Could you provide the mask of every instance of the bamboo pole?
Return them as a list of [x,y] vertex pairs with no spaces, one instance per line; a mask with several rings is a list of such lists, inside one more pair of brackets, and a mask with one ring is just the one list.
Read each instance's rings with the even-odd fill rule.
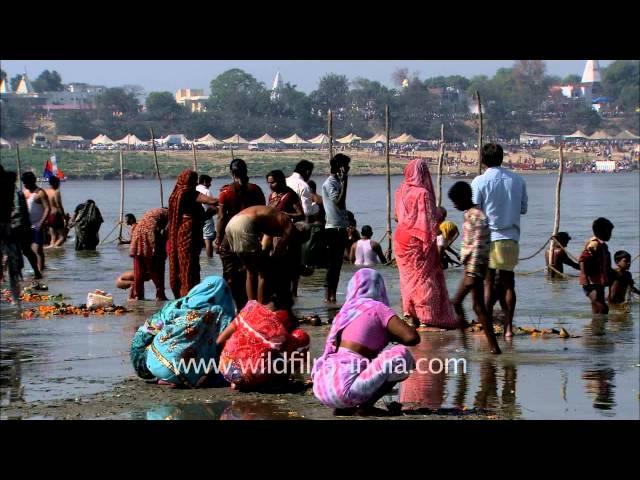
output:
[[483,131],[483,115],[482,110],[481,99],[479,91],[476,91],[477,100],[479,116],[479,126],[478,149],[478,169],[477,171],[478,175],[482,174],[482,153]]
[[198,171],[197,166],[197,156],[196,152],[195,137],[193,143],[192,141],[193,160],[193,170],[197,172]]
[[19,183],[20,189],[22,189],[21,170],[20,152],[19,148],[19,144],[16,143],[16,160],[17,174],[17,178]]
[[152,128],[150,128],[152,145],[153,149],[155,166],[158,180],[159,180],[160,185],[160,189],[161,207],[164,208],[163,197],[163,187],[161,178],[160,173],[156,150],[154,133]]
[[556,235],[558,233],[560,222],[560,198],[561,188],[563,177],[564,168],[563,143],[560,143],[559,158],[558,176],[556,189],[555,206],[555,215],[554,222],[553,235]]
[[124,184],[123,161],[123,154],[121,150],[119,151],[120,173],[120,214],[119,216],[120,222],[118,240],[120,243],[122,240],[122,234],[124,218]]
[[332,110],[328,110],[328,126],[329,148],[329,154],[330,160],[333,156],[333,119]]
[[[561,194],[561,190],[564,168],[563,143],[560,143],[559,158],[558,176],[556,188],[555,203],[555,213],[552,237],[554,237],[558,234],[560,223],[560,215],[561,211],[560,206]],[[548,267],[552,268],[551,263],[555,246],[555,241],[551,240],[549,244],[549,254],[548,252],[549,263]]]
[[387,234],[388,246],[386,254],[387,263],[392,260],[392,237],[391,214],[391,185],[390,162],[390,127],[389,106],[385,105],[385,123],[386,145],[386,168],[387,190]]
[[445,151],[444,132],[444,125],[442,122],[441,127],[441,144],[439,161],[438,166],[437,192],[437,206],[442,206],[442,179],[444,156]]

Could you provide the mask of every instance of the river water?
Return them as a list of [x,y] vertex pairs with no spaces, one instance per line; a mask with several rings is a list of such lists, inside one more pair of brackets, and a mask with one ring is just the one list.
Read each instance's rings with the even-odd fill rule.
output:
[[[476,407],[498,412],[502,417],[533,419],[640,419],[639,304],[633,303],[631,313],[592,318],[589,303],[575,279],[548,281],[542,272],[528,274],[544,266],[543,254],[518,265],[516,325],[542,328],[563,327],[580,338],[563,339],[516,336],[510,346],[499,340],[505,354],[496,357],[488,354],[483,335],[474,335],[464,344],[459,332],[425,333],[416,357],[463,358],[467,361],[467,373],[430,373],[412,377],[406,387],[417,407],[433,408]],[[160,306],[150,301],[133,305],[134,312],[121,316],[68,317],[26,320],[18,319],[13,308],[2,305],[1,335],[2,367],[2,406],[7,406],[17,399],[28,401],[75,398],[112,389],[114,385],[134,375],[128,356],[129,343],[137,327]],[[578,174],[563,177],[561,230],[568,231],[574,239],[568,247],[576,255],[591,234],[590,225],[597,216],[606,216],[616,225],[609,245],[612,253],[623,248],[635,256],[640,248],[639,176],[635,173],[598,175]],[[74,252],[72,239],[65,248],[47,252],[47,272],[45,280],[51,294],[64,293],[67,303],[85,303],[87,292],[99,288],[113,293],[116,304],[125,304],[127,293],[113,287],[116,276],[132,268],[127,247],[107,242],[96,252]],[[556,175],[526,175],[530,212],[522,218],[521,258],[539,249],[552,230]],[[386,178],[377,176],[351,177],[347,201],[360,226],[370,224],[377,240],[383,236],[386,223]],[[76,181],[65,182],[61,188],[65,208],[70,211],[89,197],[96,201],[105,219],[100,235],[104,240],[118,218],[120,185],[117,181]],[[325,321],[336,313],[322,304],[323,271],[317,271],[312,277],[302,279],[296,311],[302,315],[317,313]],[[143,212],[160,204],[158,182],[153,180],[127,181],[125,195],[125,210],[140,218]],[[393,307],[400,311],[398,277],[396,268],[381,267]],[[306,328],[311,334],[314,354],[320,353],[328,326]],[[220,259],[201,256],[202,276],[221,273]],[[445,193],[455,179],[443,179],[444,205],[449,210],[449,218],[461,227],[462,214],[454,210]],[[338,301],[344,300],[345,287],[355,268],[345,265],[341,274]],[[451,296],[462,275],[458,268],[445,272]],[[174,180],[164,180],[165,206]],[[213,179],[212,192],[217,192],[225,179]],[[639,261],[630,268],[638,284]],[[401,177],[393,176],[392,191],[400,184]],[[255,180],[267,192],[268,188],[264,179]],[[398,400],[398,391],[386,400]],[[320,187],[324,178],[314,178]]]

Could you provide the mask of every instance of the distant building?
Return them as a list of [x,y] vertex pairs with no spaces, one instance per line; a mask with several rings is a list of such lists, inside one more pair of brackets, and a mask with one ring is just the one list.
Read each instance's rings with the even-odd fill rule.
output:
[[36,93],[26,73],[22,75],[22,77],[17,87],[15,92],[16,94],[25,95],[34,94]]
[[202,112],[206,111],[206,102],[208,98],[204,93],[204,89],[196,89],[187,88],[183,89],[176,90],[175,98],[177,103],[186,107],[192,112]]
[[[560,86],[561,90],[563,96],[574,99],[581,98],[589,105],[593,105],[593,99],[601,95],[602,91],[601,84],[601,77],[600,68],[598,60],[588,60],[585,65],[585,68],[582,77],[581,82],[576,84]],[[593,108],[597,110],[600,108]]]
[[0,94],[3,94],[12,93],[10,83],[8,79],[3,79],[1,80],[0,81]]
[[65,85],[65,90],[72,93],[81,93],[92,94],[97,95],[102,93],[108,88],[104,86],[99,86],[91,85],[84,83],[79,83],[70,83]]

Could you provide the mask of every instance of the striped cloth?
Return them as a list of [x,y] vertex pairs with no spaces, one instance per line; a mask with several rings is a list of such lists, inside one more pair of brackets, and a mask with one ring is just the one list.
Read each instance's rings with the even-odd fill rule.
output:
[[460,249],[461,260],[465,267],[465,272],[475,274],[484,277],[489,263],[489,248],[490,232],[486,216],[483,211],[476,207],[473,207],[464,212],[463,236],[461,250]]
[[384,350],[375,358],[371,360],[345,348],[339,348],[338,338],[342,331],[356,319],[381,303],[388,306],[389,304],[383,277],[373,269],[363,268],[354,274],[348,285],[346,301],[333,322],[331,330],[327,338],[323,355],[315,362],[312,374],[314,394],[323,405],[333,408],[346,408],[360,405],[371,399],[385,383],[402,381],[408,377],[415,364],[412,356],[407,348],[401,345]]

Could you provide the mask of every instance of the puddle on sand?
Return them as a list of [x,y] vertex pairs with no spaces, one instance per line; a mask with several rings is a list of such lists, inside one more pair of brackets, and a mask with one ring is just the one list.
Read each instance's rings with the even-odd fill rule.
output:
[[214,402],[194,403],[180,403],[172,405],[165,405],[146,410],[137,411],[126,414],[126,419],[137,420],[288,420],[301,418],[297,413],[285,410],[272,403],[256,401],[218,401]]

